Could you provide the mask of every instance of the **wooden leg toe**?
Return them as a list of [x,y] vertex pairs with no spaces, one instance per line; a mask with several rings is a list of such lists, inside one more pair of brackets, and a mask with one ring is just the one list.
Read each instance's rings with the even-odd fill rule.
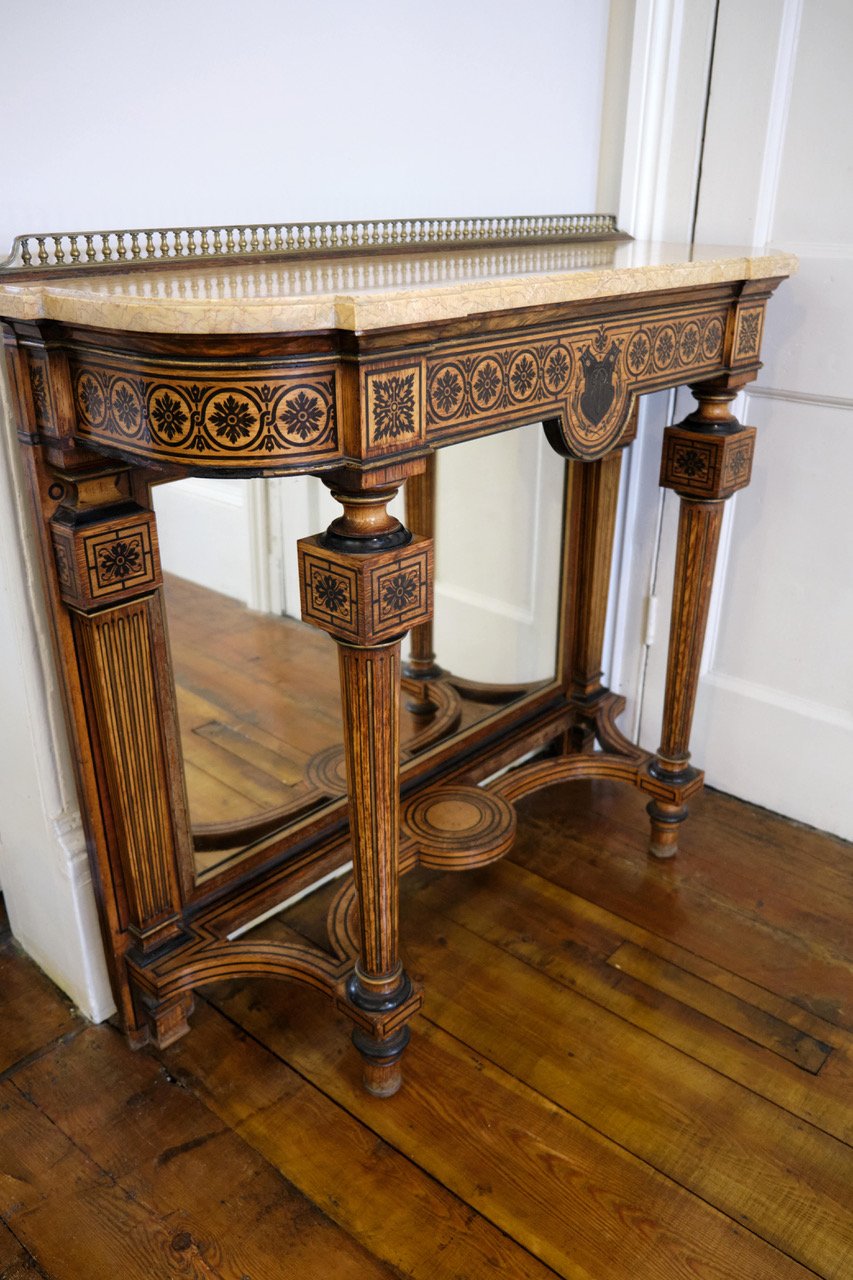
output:
[[384,1040],[378,1040],[359,1028],[353,1030],[352,1039],[362,1058],[362,1083],[367,1092],[378,1097],[387,1098],[397,1093],[403,1082],[401,1058],[410,1037],[409,1027],[404,1027]]
[[680,827],[688,815],[687,807],[652,801],[647,805],[647,812],[651,820],[651,831],[649,853],[656,858],[665,859],[673,857],[678,851],[678,843]]

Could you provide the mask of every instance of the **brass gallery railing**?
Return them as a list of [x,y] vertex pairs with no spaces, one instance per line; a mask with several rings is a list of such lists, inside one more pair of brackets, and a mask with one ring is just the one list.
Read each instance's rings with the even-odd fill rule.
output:
[[73,232],[28,233],[15,238],[10,256],[0,262],[0,275],[23,272],[38,274],[47,271],[115,267],[185,265],[190,259],[271,259],[320,255],[442,250],[506,244],[534,244],[630,238],[618,230],[615,217],[602,214],[561,214],[553,215],[416,218],[289,223]]

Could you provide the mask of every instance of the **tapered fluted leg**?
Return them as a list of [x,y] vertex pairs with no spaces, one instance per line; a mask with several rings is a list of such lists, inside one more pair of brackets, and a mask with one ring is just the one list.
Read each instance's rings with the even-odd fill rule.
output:
[[408,627],[423,622],[431,614],[432,543],[413,536],[384,510],[396,489],[370,487],[370,476],[347,477],[352,488],[333,487],[346,512],[325,534],[299,542],[303,618],[330,632],[338,644],[354,878],[358,897],[359,955],[347,985],[347,1011],[355,1023],[353,1039],[363,1059],[363,1080],[367,1090],[382,1097],[395,1093],[401,1082],[400,1059],[409,1038],[408,1022],[420,1002],[399,958],[398,883],[400,642]]
[[750,481],[755,429],[741,426],[728,410],[737,389],[714,383],[693,387],[700,407],[677,427],[666,429],[660,483],[677,491],[681,499],[661,743],[649,771],[651,835],[650,852],[659,857],[669,857],[677,853],[679,830],[688,813],[684,800],[701,784],[701,775],[690,764],[689,743],[725,499]]
[[[339,642],[339,660],[352,844],[360,931],[360,953],[347,989],[354,1004],[366,1010],[389,1011],[411,995],[411,986],[399,959],[398,873],[400,640],[382,646],[362,649]],[[385,1096],[396,1092],[401,1082],[399,1059],[410,1037],[407,1025],[387,1037],[377,1037],[358,1027],[353,1037],[364,1059],[364,1082],[368,1091]]]
[[125,468],[94,459],[69,475],[57,470],[51,486],[59,501],[48,527],[63,615],[57,618],[57,629],[68,628],[73,646],[64,647],[70,688],[80,687],[80,698],[70,698],[80,738],[91,746],[97,770],[98,808],[109,824],[104,881],[112,897],[106,910],[119,912],[131,945],[114,974],[126,1033],[135,1046],[152,1039],[162,1048],[186,1032],[193,1003],[191,993],[163,1001],[134,981],[129,990],[126,961],[132,959],[142,973],[152,958],[180,943],[183,886],[192,849],[182,771],[175,763],[179,747],[179,733],[167,641],[155,517],[153,511],[131,499]]
[[[681,500],[661,744],[656,755],[656,773],[682,779],[689,771],[689,741],[698,683],[723,511],[723,501],[700,502]],[[653,801],[648,806],[651,823],[650,852],[659,857],[670,857],[677,851],[678,831],[688,812],[684,805]]]

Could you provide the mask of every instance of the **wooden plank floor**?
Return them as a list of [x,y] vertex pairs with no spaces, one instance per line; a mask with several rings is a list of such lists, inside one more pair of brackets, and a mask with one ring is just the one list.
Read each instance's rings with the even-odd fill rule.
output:
[[[642,799],[612,784],[581,782],[542,793],[524,802],[517,846],[504,863],[462,876],[417,873],[403,885],[407,963],[427,987],[425,1008],[415,1023],[403,1092],[384,1102],[362,1094],[346,1025],[312,994],[286,984],[249,980],[209,987],[199,1000],[192,1033],[168,1051],[131,1053],[115,1028],[87,1026],[7,938],[0,952],[0,1280],[27,1277],[145,1280],[174,1276],[261,1280],[409,1276],[425,1280],[476,1280],[497,1275],[524,1280],[782,1280],[853,1277],[853,974],[851,968],[852,847],[715,793],[698,800],[678,860],[649,862]],[[321,936],[321,895],[260,926],[266,934]]]
[[[328,634],[294,619],[257,612],[230,598],[168,573],[165,578],[168,625],[189,806],[194,825],[246,820],[291,801],[313,755],[343,743],[337,650]],[[412,714],[407,696],[401,700],[400,742],[406,747],[424,730],[425,718]],[[460,728],[465,728],[495,714],[495,705],[467,698],[460,705]],[[225,857],[221,850],[196,851],[196,868],[200,873],[210,869]]]

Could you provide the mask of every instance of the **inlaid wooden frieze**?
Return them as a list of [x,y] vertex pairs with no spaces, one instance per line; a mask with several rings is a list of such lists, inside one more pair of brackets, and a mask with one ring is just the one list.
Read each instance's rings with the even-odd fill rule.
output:
[[367,555],[348,554],[324,546],[323,535],[300,540],[298,545],[303,618],[340,639],[355,644],[375,644],[402,635],[410,628],[427,620],[432,614],[432,541],[416,536],[403,548]]
[[73,354],[71,371],[78,435],[87,442],[121,448],[124,452],[191,464],[201,460],[217,469],[263,464],[265,458],[284,455],[295,466],[335,459],[339,455],[335,368],[302,362],[297,372],[261,368],[250,375],[232,367],[211,370],[196,366],[184,377],[174,366],[147,367],[139,360]]
[[426,359],[426,423],[428,439],[475,434],[490,426],[547,418],[559,420],[563,451],[582,460],[602,457],[622,435],[635,394],[684,381],[720,366],[723,358],[728,308],[716,303],[675,311],[562,327],[538,333],[462,344]]
[[730,296],[671,306],[635,306],[610,318],[585,319],[484,334],[476,325],[398,353],[382,349],[326,350],[256,358],[248,347],[234,360],[207,353],[178,360],[163,359],[150,349],[99,351],[77,341],[53,355],[64,362],[62,430],[58,430],[54,372],[35,342],[28,357],[29,391],[35,428],[47,440],[55,435],[126,456],[171,463],[202,473],[326,470],[348,459],[374,460],[424,452],[430,446],[540,420],[555,424],[557,446],[566,456],[589,460],[604,456],[622,438],[636,395],[719,373],[728,363],[744,369],[756,366],[766,298],[748,295],[733,302]]

